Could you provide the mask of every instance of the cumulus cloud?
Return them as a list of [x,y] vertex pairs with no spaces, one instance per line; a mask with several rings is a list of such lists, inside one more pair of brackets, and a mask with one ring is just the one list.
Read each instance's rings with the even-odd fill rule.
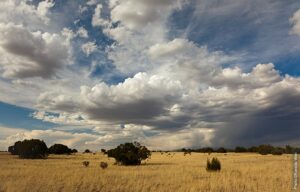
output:
[[180,9],[183,3],[182,1],[171,1],[167,0],[161,1],[138,1],[134,0],[126,1],[110,1],[109,3],[110,13],[107,21],[114,25],[105,25],[102,29],[105,34],[117,42],[110,47],[108,54],[109,59],[113,61],[118,70],[126,75],[130,75],[131,76],[139,72],[148,70],[152,68],[153,64],[147,57],[147,49],[151,46],[157,43],[161,43],[166,41],[168,30],[168,16],[173,13],[173,11]]
[[37,9],[38,14],[42,17],[45,17],[47,14],[50,8],[51,8],[55,5],[54,4],[53,0],[44,0],[46,1],[42,1],[38,4]]
[[300,35],[300,9],[296,11],[290,19],[290,21],[293,25],[293,26],[291,30],[292,35],[293,34]]
[[13,22],[17,24],[26,24],[31,28],[36,29],[40,27],[42,26],[40,25],[45,25],[49,24],[50,20],[48,16],[49,10],[54,6],[54,2],[52,0],[48,0],[39,2],[37,6],[33,5],[29,5],[26,1],[14,0],[9,0],[5,1],[1,1],[0,4],[0,21],[3,22]]
[[232,88],[255,88],[266,87],[271,85],[281,80],[280,74],[273,68],[275,68],[274,64],[270,63],[268,64],[259,64],[254,67],[250,73],[243,73],[241,69],[239,67],[231,68],[226,68],[224,69],[212,79],[212,85],[217,86],[215,87],[226,86]]
[[160,76],[150,76],[145,73],[139,73],[132,78],[126,79],[125,82],[117,85],[108,86],[103,83],[97,85],[91,88],[86,86],[81,88],[81,94],[86,104],[86,108],[85,109],[91,119],[100,119],[112,121],[117,121],[127,123],[133,122],[137,123],[142,122],[150,122],[161,115],[167,114],[171,104],[181,97],[181,86],[180,82],[171,80]]
[[60,111],[73,112],[76,110],[77,102],[72,96],[60,94],[57,92],[52,91],[48,91],[40,94],[37,101],[38,105],[36,106],[41,109],[52,111],[56,110]]
[[[243,144],[249,144],[254,141],[251,140],[260,138],[262,143],[267,137],[269,142],[277,142],[280,134],[294,128],[272,128],[271,124],[279,119],[287,119],[292,121],[297,124],[297,119],[300,114],[299,108],[290,106],[299,102],[298,99],[300,95],[299,79],[287,76],[283,77],[275,70],[273,64],[259,64],[249,73],[244,73],[240,68],[226,68],[218,71],[216,76],[212,77],[211,81],[205,82],[206,86],[199,87],[183,86],[184,81],[164,76],[152,75],[145,73],[140,73],[131,78],[126,79],[122,84],[108,86],[104,83],[98,84],[93,87],[85,86],[81,87],[81,105],[76,105],[82,113],[85,120],[92,120],[95,126],[101,122],[109,122],[115,124],[131,124],[137,126],[147,126],[152,130],[163,130],[172,137],[186,130],[196,130],[200,132],[209,129],[209,137],[203,135],[203,144],[224,145],[234,145],[242,141],[238,140],[243,137]],[[58,100],[64,103],[63,99],[56,99],[57,97],[51,96],[49,103],[45,106],[53,106],[52,110],[59,109]],[[274,137],[268,136],[261,131],[264,125],[269,125],[265,129],[270,135],[273,130]],[[231,130],[227,135],[223,132],[232,129],[238,129],[233,135]],[[193,143],[193,139],[188,137],[187,142]],[[280,126],[284,126],[286,121],[282,120]],[[247,122],[245,126],[241,126],[240,122]],[[261,122],[265,122],[262,126],[258,126]],[[71,107],[66,107],[65,111]],[[252,123],[256,127],[251,127]],[[185,133],[188,135],[192,133]]]
[[[45,139],[50,143],[60,142],[73,146],[83,146],[87,148],[112,147],[122,142],[137,140],[154,149],[174,149],[183,147],[248,145],[262,143],[281,143],[294,140],[298,137],[297,128],[299,116],[300,78],[281,74],[272,63],[262,63],[252,67],[244,67],[239,54],[219,51],[193,41],[186,34],[172,33],[171,15],[185,6],[186,1],[156,0],[112,0],[102,4],[97,1],[92,0],[81,6],[85,10],[92,10],[88,21],[95,29],[80,27],[74,31],[64,26],[52,26],[51,10],[56,5],[51,1],[45,1],[36,4],[20,1],[7,0],[0,3],[0,11],[5,7],[13,14],[0,12],[0,71],[5,80],[0,80],[1,93],[0,100],[20,105],[26,105],[37,110],[31,117],[44,121],[55,123],[61,126],[60,130],[3,130],[7,133],[0,142],[6,142],[18,139],[35,137]],[[204,1],[204,5],[196,3],[195,12],[191,15],[201,14],[204,6],[212,6],[211,12],[220,16],[225,16],[233,10],[238,9],[245,4],[234,2],[225,9],[219,7]],[[120,80],[115,84],[111,82],[104,82],[101,75],[103,71],[125,77],[125,80]],[[83,55],[80,50],[87,56],[91,55],[102,61],[111,64],[111,71],[107,72],[93,62]],[[290,20],[293,25],[292,33],[297,34],[298,10]],[[66,126],[85,127],[87,133],[77,133],[75,128],[71,130]],[[87,11],[76,21],[75,25],[86,26],[82,20]],[[101,37],[101,49],[91,39]],[[72,56],[74,56],[75,65],[69,65]],[[72,50],[79,50],[77,55],[72,55]],[[90,68],[98,72],[91,75]],[[106,40],[114,42],[105,44]]]
[[0,64],[2,68],[4,77],[15,77],[20,78],[35,77],[50,78],[55,74],[57,70],[63,68],[67,63],[69,56],[69,51],[68,46],[59,34],[44,33],[40,31],[30,31],[22,25],[17,25],[10,23],[6,24],[2,23],[0,25],[0,44],[1,52],[2,56],[0,60]]
[[81,48],[82,50],[86,55],[87,56],[88,56],[97,50],[97,46],[95,42],[89,42],[82,44]]

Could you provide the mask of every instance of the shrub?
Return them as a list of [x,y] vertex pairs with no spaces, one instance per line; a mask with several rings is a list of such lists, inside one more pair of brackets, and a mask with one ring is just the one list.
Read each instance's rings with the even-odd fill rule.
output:
[[255,154],[258,150],[258,147],[254,146],[252,146],[248,148],[248,152],[255,152]]
[[208,171],[220,171],[221,169],[221,165],[220,161],[216,158],[212,158],[211,162],[208,158],[207,160],[207,164],[206,169]]
[[107,151],[108,157],[112,157],[115,158],[115,159],[118,164],[127,165],[140,165],[142,160],[144,160],[150,157],[151,155],[151,151],[148,150],[145,146],[141,146],[139,143],[135,142],[133,143],[127,143],[119,145],[117,148],[113,149]]
[[89,161],[84,161],[82,162],[83,166],[88,167],[89,165]]
[[257,151],[259,154],[264,155],[271,154],[274,149],[274,147],[270,145],[262,145],[258,146],[258,151]]
[[294,152],[293,147],[292,147],[288,145],[286,145],[285,150],[286,153],[291,154]]
[[205,148],[201,148],[196,151],[200,152],[207,153],[209,154],[215,151],[214,150],[214,149],[210,147],[203,147]]
[[83,152],[86,153],[90,153],[92,152],[88,149],[87,149]]
[[71,154],[72,152],[72,150],[66,146],[62,144],[56,144],[52,145],[49,149],[49,153],[52,154]]
[[240,153],[247,152],[247,149],[245,147],[237,146],[235,149],[235,150],[236,153]]
[[272,152],[270,153],[273,155],[282,155],[284,153],[284,149],[277,147],[279,148],[274,148]]
[[43,141],[36,139],[33,139],[29,140],[19,141],[14,144],[14,146],[10,146],[8,149],[11,154],[15,155],[19,155],[20,158],[33,158],[31,159],[40,158],[46,158],[48,154],[48,149],[46,145]]
[[72,152],[73,153],[77,153],[79,151],[76,149],[72,149],[71,153]]
[[101,149],[101,151],[104,155],[105,154],[108,152],[104,149]]
[[102,169],[106,169],[108,167],[108,163],[104,162],[102,162],[101,161],[100,166]]
[[217,149],[216,152],[219,153],[227,153],[227,150],[225,148],[221,147]]

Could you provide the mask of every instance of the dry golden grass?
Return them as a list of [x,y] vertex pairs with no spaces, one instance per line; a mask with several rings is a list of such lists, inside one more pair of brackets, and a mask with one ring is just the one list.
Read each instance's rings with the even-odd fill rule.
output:
[[[82,192],[97,191],[116,191],[120,192],[124,191],[135,192],[147,191],[159,192],[163,191],[173,192],[182,191],[207,192],[211,191],[216,192],[280,192],[291,191],[292,167],[292,159],[291,155],[286,155],[278,156],[268,155],[264,156],[256,154],[236,154],[232,153],[224,154],[211,154],[193,153],[184,157],[183,153],[176,153],[173,157],[158,153],[153,153],[151,159],[147,161],[145,165],[137,166],[123,166],[113,165],[114,161],[99,153],[95,155],[91,154],[79,154],[67,156],[51,156],[46,160],[29,160],[19,159],[6,153],[0,153],[0,191],[14,191],[19,192],[26,191],[30,192],[41,191],[78,191]],[[219,172],[208,172],[205,170],[207,157],[218,157],[222,164],[222,170]],[[109,163],[108,168],[103,170],[99,165],[101,161],[105,161]],[[85,168],[82,164],[83,161],[90,161],[90,166]]]

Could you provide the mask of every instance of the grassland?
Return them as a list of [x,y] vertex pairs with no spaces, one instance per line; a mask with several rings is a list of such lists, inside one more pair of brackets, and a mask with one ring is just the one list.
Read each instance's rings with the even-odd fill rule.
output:
[[[179,191],[188,192],[247,192],[280,192],[291,191],[292,167],[292,159],[291,155],[284,155],[280,156],[252,154],[248,153],[240,154],[231,153],[225,154],[211,154],[193,153],[184,157],[183,153],[175,153],[169,157],[165,154],[153,153],[151,159],[141,166],[122,166],[114,165],[114,160],[108,158],[100,153],[94,155],[90,154],[62,155],[63,156],[54,155],[45,160],[27,160],[12,156],[7,153],[0,153],[0,191],[16,192],[55,191],[78,191],[82,192],[97,191],[139,192],[143,191],[164,192],[175,192]],[[219,172],[207,172],[205,168],[207,157],[218,157],[222,164],[222,170]],[[105,161],[109,163],[108,168],[104,170],[99,167],[100,161]],[[90,161],[90,166],[85,168],[82,164],[83,161]]]

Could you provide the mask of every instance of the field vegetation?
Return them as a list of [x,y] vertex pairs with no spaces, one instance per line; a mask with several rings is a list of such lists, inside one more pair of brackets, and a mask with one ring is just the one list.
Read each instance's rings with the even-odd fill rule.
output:
[[[151,159],[148,159],[138,166],[122,166],[115,163],[115,158],[109,158],[103,153],[79,153],[68,155],[58,155],[50,154],[47,159],[23,159],[5,152],[0,152],[0,191],[14,192],[57,191],[87,192],[91,191],[128,192],[136,192],[147,191],[160,192],[173,192],[177,191],[192,192],[259,192],[286,192],[291,191],[292,171],[292,157],[290,154],[276,155],[262,155],[255,153],[209,153],[191,153],[191,155],[184,155],[184,152],[152,152]],[[206,170],[207,159],[211,159],[216,156],[222,164],[222,170],[215,172]],[[101,162],[108,163],[105,169],[101,168]],[[89,166],[83,166],[84,161],[89,162]]]

